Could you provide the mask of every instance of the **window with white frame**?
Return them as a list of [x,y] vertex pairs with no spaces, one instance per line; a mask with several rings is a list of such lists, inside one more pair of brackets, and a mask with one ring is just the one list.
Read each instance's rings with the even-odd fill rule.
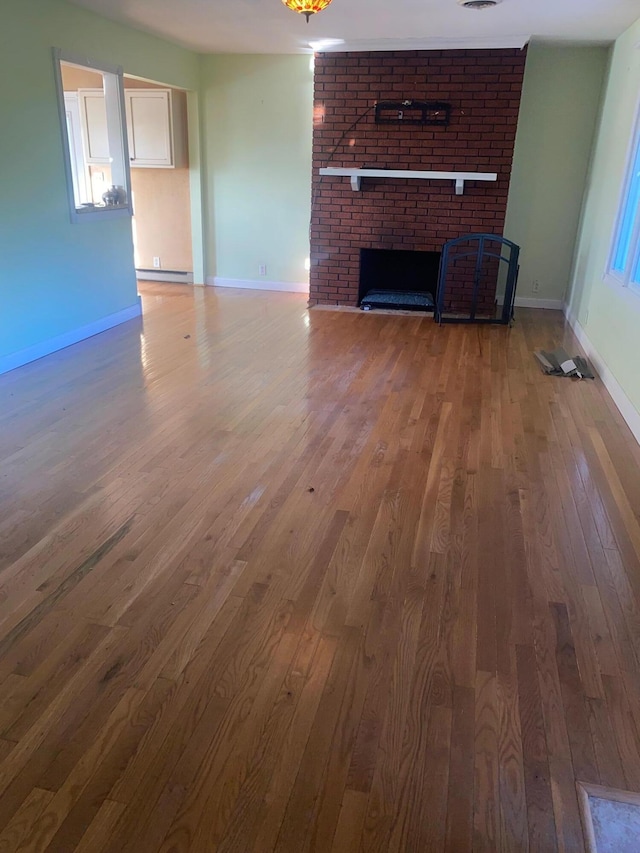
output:
[[122,69],[66,53],[54,48],[54,65],[63,140],[64,163],[72,222],[78,222],[98,218],[118,216],[132,216],[129,163],[125,121],[123,75]]
[[608,268],[608,274],[620,284],[640,291],[640,111],[639,113],[628,158],[626,171]]

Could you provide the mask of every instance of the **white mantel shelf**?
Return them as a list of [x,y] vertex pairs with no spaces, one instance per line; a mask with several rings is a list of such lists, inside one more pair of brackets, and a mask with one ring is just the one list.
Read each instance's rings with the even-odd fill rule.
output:
[[325,167],[319,169],[320,175],[350,177],[351,189],[358,192],[361,188],[361,179],[370,177],[392,179],[450,180],[454,182],[456,195],[462,195],[464,191],[464,185],[466,181],[489,181],[496,182],[498,173],[470,172],[454,172],[411,170],[377,169],[366,169],[331,167]]

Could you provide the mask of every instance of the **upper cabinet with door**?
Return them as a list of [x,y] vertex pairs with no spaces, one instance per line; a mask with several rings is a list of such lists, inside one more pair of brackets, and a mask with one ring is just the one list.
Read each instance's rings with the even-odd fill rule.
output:
[[[182,93],[174,93],[169,89],[125,89],[126,122],[130,162],[131,168],[180,168],[187,165],[185,97]],[[109,162],[104,96],[100,90],[79,90],[79,99],[82,121],[83,139],[87,164],[105,164]]]
[[81,133],[85,159],[86,163],[90,165],[102,165],[110,163],[107,117],[104,93],[102,89],[78,89],[78,100],[80,115]]
[[178,168],[186,165],[183,98],[168,89],[126,89],[125,97],[130,162],[132,167],[161,168]]

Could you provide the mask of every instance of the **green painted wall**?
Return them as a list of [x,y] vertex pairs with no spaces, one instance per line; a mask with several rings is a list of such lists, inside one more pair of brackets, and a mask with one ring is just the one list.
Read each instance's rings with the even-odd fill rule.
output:
[[[529,47],[523,89],[504,235],[521,246],[518,296],[540,299],[563,300],[569,283],[575,241],[609,53],[608,48],[541,45],[534,42]],[[534,281],[538,282],[538,292],[534,288]]]
[[640,412],[640,375],[637,364],[638,342],[640,323],[640,296],[614,284],[609,284],[603,277],[606,268],[627,158],[627,153],[640,98],[640,19],[615,43],[608,77],[604,104],[577,245],[569,307],[570,314],[583,328],[605,365],[612,373],[635,408]]
[[[307,280],[303,263],[308,254],[309,181],[311,156],[312,78],[308,57],[219,55],[202,58],[202,93],[207,176],[206,198],[207,276],[257,280],[259,264],[267,264],[267,280],[297,282]],[[569,280],[575,239],[608,54],[607,48],[533,45],[529,49],[505,233],[522,246],[519,296],[563,300]],[[539,281],[538,293],[534,292],[533,280]]]
[[111,22],[59,0],[2,0],[0,35],[0,102],[2,106],[2,129],[0,133],[1,192],[0,219],[0,358],[87,325],[137,303],[130,220],[70,224],[51,49],[55,46],[124,67],[126,72],[186,88],[198,88],[198,56],[167,42]]
[[239,55],[202,56],[202,100],[207,178],[205,206],[208,260],[208,277],[259,280],[259,264],[266,264],[266,280],[293,283],[305,282],[308,277],[304,264],[309,254],[309,231],[313,77],[309,56]]

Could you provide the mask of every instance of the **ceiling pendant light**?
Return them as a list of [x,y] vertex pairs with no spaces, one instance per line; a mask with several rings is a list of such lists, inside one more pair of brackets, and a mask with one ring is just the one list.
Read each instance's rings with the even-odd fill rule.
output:
[[465,8],[479,10],[480,10],[494,7],[503,1],[501,0],[457,0],[458,3]]
[[329,6],[332,0],[282,0],[285,6],[293,11],[305,15],[308,24],[310,16],[322,11]]

